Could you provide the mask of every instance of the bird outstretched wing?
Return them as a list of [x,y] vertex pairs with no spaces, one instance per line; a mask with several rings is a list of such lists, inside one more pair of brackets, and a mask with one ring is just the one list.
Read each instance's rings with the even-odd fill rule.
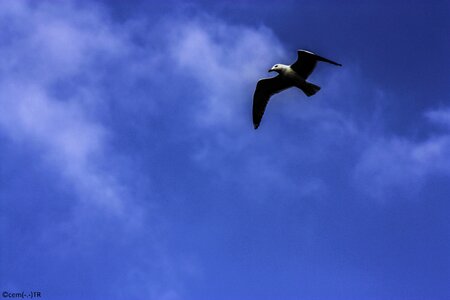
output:
[[288,80],[284,79],[279,75],[272,78],[267,78],[259,80],[256,87],[254,94],[253,101],[253,120],[254,128],[256,129],[258,128],[268,102],[271,96],[293,86]]
[[297,61],[293,64],[290,67],[296,72],[304,79],[306,80],[308,76],[312,73],[316,65],[317,61],[321,61],[325,62],[339,66],[343,66],[340,64],[335,62],[328,59],[322,57],[316,54],[306,50],[298,50],[297,52],[298,56]]

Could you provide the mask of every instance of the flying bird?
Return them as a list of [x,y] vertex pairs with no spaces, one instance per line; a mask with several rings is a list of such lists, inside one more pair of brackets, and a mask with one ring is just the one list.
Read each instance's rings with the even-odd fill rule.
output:
[[296,87],[303,91],[309,98],[320,90],[320,87],[311,83],[306,81],[306,80],[315,68],[317,61],[327,62],[334,65],[341,66],[342,65],[306,50],[297,50],[298,59],[290,66],[282,64],[276,64],[267,72],[275,72],[279,73],[276,77],[260,79],[256,86],[253,99],[253,122],[255,130],[259,127],[261,120],[268,102],[271,96],[284,90],[292,87]]

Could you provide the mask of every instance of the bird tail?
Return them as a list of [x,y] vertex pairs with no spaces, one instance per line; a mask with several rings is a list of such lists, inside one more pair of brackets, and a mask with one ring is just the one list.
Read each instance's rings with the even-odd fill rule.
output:
[[305,94],[309,97],[317,93],[321,88],[318,86],[311,83],[305,81],[300,88]]

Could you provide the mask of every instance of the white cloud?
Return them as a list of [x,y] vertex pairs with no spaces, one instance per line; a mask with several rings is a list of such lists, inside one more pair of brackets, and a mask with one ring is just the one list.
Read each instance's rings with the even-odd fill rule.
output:
[[231,127],[241,120],[249,121],[246,117],[242,119],[243,107],[250,105],[257,78],[264,74],[270,64],[275,62],[283,56],[284,51],[280,43],[269,29],[264,27],[258,28],[251,28],[243,26],[225,24],[221,21],[210,17],[205,17],[195,20],[186,21],[171,29],[169,41],[169,51],[179,67],[180,72],[186,72],[188,77],[194,79],[201,88],[201,106],[196,116],[201,125],[218,125]]
[[441,108],[443,109],[439,109],[431,110],[426,113],[426,117],[432,122],[439,125],[442,125],[450,129],[450,108]]
[[[10,1],[0,3],[0,14],[8,25],[15,33],[3,31],[5,39],[0,46],[0,54],[4,59],[0,64],[0,106],[2,110],[0,117],[0,134],[5,135],[19,147],[26,147],[33,158],[45,161],[49,171],[60,175],[68,184],[78,200],[73,219],[52,225],[40,237],[49,249],[68,255],[85,251],[90,247],[105,247],[98,244],[98,236],[104,234],[111,238],[110,229],[98,226],[101,221],[113,215],[114,234],[128,235],[124,243],[131,240],[144,240],[133,253],[143,253],[142,258],[148,262],[145,267],[141,265],[133,265],[123,272],[129,277],[134,272],[138,273],[139,287],[133,278],[123,283],[141,296],[143,292],[153,299],[177,299],[182,285],[178,275],[183,272],[165,252],[163,240],[152,235],[161,228],[143,228],[137,226],[159,223],[150,219],[147,210],[154,204],[145,202],[145,207],[137,207],[144,199],[133,199],[133,195],[141,193],[133,191],[121,178],[123,164],[115,166],[116,156],[110,144],[115,135],[99,115],[110,107],[109,99],[104,96],[106,90],[113,87],[102,85],[103,76],[115,77],[102,68],[106,65],[121,66],[124,74],[118,74],[131,82],[139,80],[139,76],[155,70],[153,55],[164,55],[153,51],[149,40],[163,38],[158,36],[145,36],[148,40],[143,48],[131,42],[134,26],[116,26],[95,6],[85,9],[76,6],[70,1],[54,6],[47,2],[38,3]],[[72,94],[61,96],[55,91],[55,86],[61,83],[71,85]],[[135,181],[143,174],[133,173]],[[155,269],[161,272],[154,277]],[[219,86],[218,80],[211,88]],[[239,55],[241,50],[232,53]]]
[[[168,42],[169,52],[177,64],[179,76],[189,78],[193,83],[197,91],[187,90],[185,100],[197,106],[193,112],[197,127],[201,130],[213,130],[214,134],[202,135],[191,157],[200,167],[214,169],[217,177],[222,182],[232,183],[250,201],[265,201],[281,191],[300,197],[311,197],[322,196],[326,189],[324,182],[318,178],[293,178],[288,175],[290,164],[281,162],[263,149],[271,149],[273,131],[254,131],[251,121],[251,110],[253,93],[258,79],[271,76],[266,70],[275,63],[288,60],[285,49],[273,33],[266,27],[253,28],[245,26],[227,24],[211,17],[203,16],[170,27]],[[282,156],[291,151],[292,144],[283,147],[278,154]],[[316,121],[320,120],[318,111],[308,115]],[[336,124],[328,125],[320,123],[329,130]],[[230,157],[234,158],[233,162],[227,163]],[[199,99],[193,99],[193,95],[199,95]],[[333,115],[332,111],[328,109],[327,114]],[[250,153],[249,149],[258,150]]]
[[[165,252],[164,239],[156,236],[161,224],[151,218],[154,203],[143,203],[142,195],[149,195],[148,191],[135,191],[123,174],[131,173],[134,181],[147,181],[147,175],[128,168],[128,162],[113,149],[112,141],[116,137],[103,118],[112,105],[104,93],[111,87],[101,81],[119,75],[132,82],[153,68],[154,61],[151,49],[143,49],[131,42],[131,36],[136,28],[114,24],[95,4],[82,9],[69,1],[55,5],[49,2],[1,1],[0,6],[0,22],[2,42],[0,46],[0,55],[3,59],[0,64],[0,134],[5,136],[17,147],[27,148],[29,155],[45,163],[41,170],[43,178],[47,172],[58,175],[77,201],[66,206],[71,210],[69,219],[52,223],[44,228],[36,228],[35,242],[44,244],[47,251],[52,251],[59,262],[68,257],[77,259],[81,252],[98,253],[109,247],[108,251],[139,241],[137,249],[130,247],[130,256],[138,253],[148,262],[145,267],[135,261],[135,256],[117,264],[126,266],[122,274],[116,274],[114,280],[126,277],[121,289],[154,299],[178,299],[178,267]],[[108,73],[108,65],[124,72],[115,74]],[[133,271],[139,273],[139,287],[132,276]],[[40,199],[45,207],[52,207],[49,199]],[[62,94],[57,91],[60,84],[64,85]],[[47,179],[49,185],[60,184]],[[21,285],[10,281],[7,285]],[[62,267],[55,261],[55,268]],[[66,93],[67,85],[71,94]]]
[[[260,150],[243,163],[239,171],[251,182],[275,182],[300,194],[308,188],[308,181],[298,184],[287,175],[289,166],[270,164],[271,160],[264,151],[265,144],[278,140],[273,129],[265,129],[264,135],[257,141],[251,137],[257,133],[243,130],[251,126],[249,116],[253,92],[257,79],[263,76],[267,67],[274,63],[287,61],[285,48],[267,28],[252,28],[226,24],[218,20],[206,17],[183,22],[169,31],[169,49],[178,66],[180,73],[195,80],[199,93],[202,99],[185,99],[196,105],[195,119],[201,128],[217,130],[213,140],[204,140],[192,156],[199,163],[214,165],[214,160],[223,161],[226,157],[219,157],[217,148],[230,155],[242,152],[259,144]],[[447,147],[449,140],[448,134],[438,135],[419,142],[407,138],[389,137],[386,131],[383,116],[383,106],[389,96],[389,92],[362,80],[364,74],[358,67],[350,64],[341,69],[330,69],[326,77],[318,78],[311,77],[311,81],[324,86],[316,98],[303,102],[297,101],[284,102],[286,120],[296,120],[307,123],[311,138],[306,149],[304,143],[298,144],[293,141],[278,148],[278,154],[286,156],[287,161],[295,151],[295,156],[310,160],[326,160],[333,152],[334,147],[345,146],[352,155],[350,166],[354,166],[352,183],[372,197],[382,199],[396,191],[408,195],[419,190],[429,175],[438,172],[448,172]],[[450,118],[447,109],[427,113],[428,120],[448,127]],[[366,118],[358,114],[367,115],[367,111],[354,110],[357,101],[367,101],[367,96],[371,99],[373,111],[370,117]],[[326,182],[318,178],[310,178],[314,184],[314,193],[327,191]],[[279,102],[297,95],[296,91],[289,91],[276,96]]]
[[1,3],[2,15],[17,32],[6,40],[0,47],[0,54],[4,59],[0,67],[2,74],[0,81],[0,105],[2,109],[0,116],[0,130],[17,142],[30,145],[41,151],[43,157],[71,182],[80,199],[100,206],[110,212],[117,215],[124,213],[124,204],[126,193],[116,177],[113,169],[106,171],[99,168],[99,161],[108,159],[107,139],[108,131],[102,124],[94,119],[85,104],[95,103],[105,105],[104,101],[96,97],[96,90],[90,86],[79,86],[74,90],[74,94],[64,98],[55,97],[51,92],[51,86],[61,80],[70,80],[70,76],[76,75],[89,77],[95,68],[98,58],[115,58],[127,52],[126,40],[119,34],[113,33],[96,9],[88,10],[77,9],[69,2],[64,2],[56,8],[45,2],[33,5],[27,2],[9,1]]
[[[415,141],[407,138],[379,136],[365,148],[355,170],[355,182],[369,195],[377,199],[382,200],[387,197],[392,196],[394,191],[399,191],[404,195],[411,196],[418,192],[425,183],[429,175],[436,174],[450,174],[450,134],[449,132],[429,137],[421,141]],[[430,111],[425,114],[431,122],[443,123],[450,118],[450,112],[447,108],[439,111]]]

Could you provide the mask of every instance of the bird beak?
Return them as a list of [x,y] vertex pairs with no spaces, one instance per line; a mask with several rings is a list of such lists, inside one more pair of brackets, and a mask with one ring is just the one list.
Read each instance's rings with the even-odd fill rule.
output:
[[269,72],[273,72],[274,70],[272,68],[267,71]]

